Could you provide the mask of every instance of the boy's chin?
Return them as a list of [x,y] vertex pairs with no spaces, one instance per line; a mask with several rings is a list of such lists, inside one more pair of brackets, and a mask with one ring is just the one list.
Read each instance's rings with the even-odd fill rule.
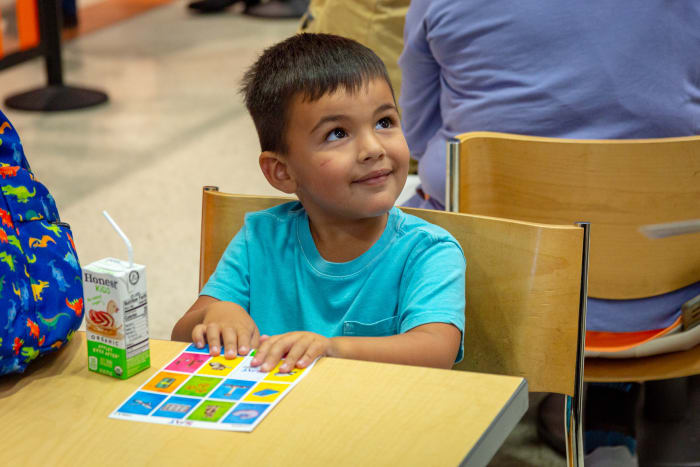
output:
[[379,202],[368,205],[364,207],[361,217],[368,218],[373,217],[377,217],[382,216],[388,213],[394,206],[396,200],[392,200],[394,201]]

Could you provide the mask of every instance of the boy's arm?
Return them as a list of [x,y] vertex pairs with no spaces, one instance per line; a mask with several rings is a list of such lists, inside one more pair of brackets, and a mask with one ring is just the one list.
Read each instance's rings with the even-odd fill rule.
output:
[[201,294],[185,314],[176,324],[171,334],[172,340],[193,341],[197,347],[203,347],[206,342],[212,355],[219,355],[219,349],[223,346],[227,358],[234,358],[237,354],[246,355],[249,349],[257,346],[259,341],[258,328],[246,310],[249,306],[249,288],[248,259],[246,241],[246,226],[244,225],[231,241],[224,252],[215,270],[203,288]]
[[327,338],[311,332],[294,332],[264,338],[251,364],[255,366],[261,365],[262,371],[269,371],[284,357],[285,362],[280,368],[281,372],[291,371],[294,367],[305,368],[317,357],[324,356],[443,368],[450,369],[454,363],[461,344],[461,331],[452,324],[434,322],[418,326],[402,334],[385,337],[339,337]]
[[405,333],[386,337],[333,337],[327,355],[333,357],[432,367],[449,369],[453,366],[461,343],[461,331],[453,325],[446,323],[428,323],[414,328]]
[[175,325],[171,333],[171,340],[176,341],[188,342],[192,340],[192,331],[195,326],[203,322],[206,307],[218,301],[218,300],[212,297],[203,295],[198,297],[191,307],[187,311],[178,321]]
[[209,296],[201,295],[180,320],[176,324],[171,334],[171,340],[187,341],[192,340],[197,347],[202,347],[207,344],[212,355],[219,355],[221,346],[225,351],[225,356],[232,359],[237,355],[246,355],[251,348],[256,348],[259,343],[259,332],[254,322],[246,310],[236,303],[222,301]]

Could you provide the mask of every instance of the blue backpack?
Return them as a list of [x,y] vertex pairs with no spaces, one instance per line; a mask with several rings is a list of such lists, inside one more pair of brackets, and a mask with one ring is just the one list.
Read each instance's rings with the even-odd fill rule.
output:
[[59,349],[71,338],[82,322],[83,302],[82,275],[69,225],[61,222],[54,200],[44,185],[36,181],[26,159],[17,133],[4,114],[0,112],[0,278],[0,375],[24,371],[28,364],[40,355]]

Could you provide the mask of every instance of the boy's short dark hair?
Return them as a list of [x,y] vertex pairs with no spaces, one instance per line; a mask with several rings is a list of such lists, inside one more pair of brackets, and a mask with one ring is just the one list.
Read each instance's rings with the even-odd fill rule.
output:
[[262,151],[271,151],[286,154],[288,150],[285,136],[290,102],[295,95],[302,94],[308,101],[313,101],[341,87],[353,94],[369,81],[376,78],[384,79],[393,91],[384,63],[372,50],[353,40],[335,35],[302,33],[291,37],[265,50],[255,63],[244,75],[241,91],[245,98],[245,103],[254,121],[260,141]]

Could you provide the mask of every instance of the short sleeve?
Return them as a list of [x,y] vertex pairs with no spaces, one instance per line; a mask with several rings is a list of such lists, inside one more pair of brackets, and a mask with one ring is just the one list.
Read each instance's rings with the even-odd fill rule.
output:
[[219,300],[236,303],[246,310],[250,312],[250,285],[249,262],[246,235],[246,228],[245,224],[228,245],[214,272],[201,291],[200,295],[210,296]]
[[402,281],[399,309],[399,332],[403,333],[420,325],[438,322],[452,324],[460,330],[462,339],[456,361],[460,361],[463,356],[464,328],[465,324],[465,281],[466,261],[460,246],[453,240],[435,240],[425,239],[407,264],[406,272]]

